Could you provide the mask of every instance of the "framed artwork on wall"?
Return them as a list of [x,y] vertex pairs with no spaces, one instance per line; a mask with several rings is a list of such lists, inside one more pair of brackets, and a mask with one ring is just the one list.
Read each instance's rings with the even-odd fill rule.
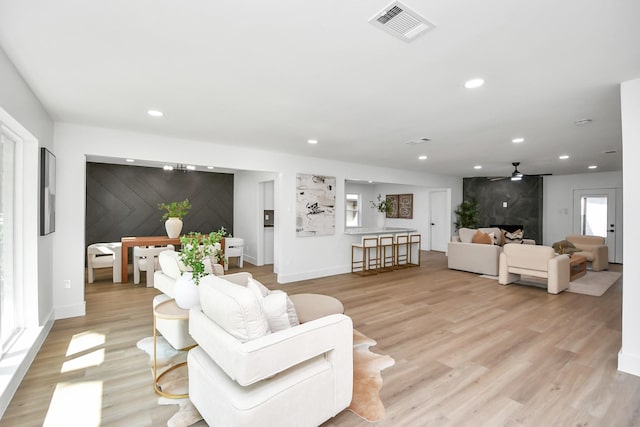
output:
[[398,212],[399,214],[398,206],[399,196],[397,195],[386,195],[385,197],[387,201],[390,201],[391,207],[391,211],[386,213],[386,218],[398,218]]
[[328,235],[335,235],[335,212],[336,190],[336,178],[327,176],[307,174],[297,174],[296,181],[296,236],[301,237]]
[[413,219],[413,194],[399,194],[398,197],[398,218],[409,219]]
[[40,235],[43,236],[51,233],[55,231],[55,210],[56,188],[56,158],[50,151],[42,146],[40,160]]

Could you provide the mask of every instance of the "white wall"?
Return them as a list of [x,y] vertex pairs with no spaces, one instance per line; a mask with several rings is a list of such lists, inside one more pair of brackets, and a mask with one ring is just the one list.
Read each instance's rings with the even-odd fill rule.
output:
[[[275,185],[275,209],[277,213],[275,230],[275,267],[280,283],[350,272],[350,236],[344,236],[344,215],[336,215],[336,235],[298,238],[295,232],[295,190],[297,173],[318,173],[337,177],[337,199],[336,212],[344,212],[344,179],[349,178],[372,179],[391,183],[421,185],[452,189],[452,203],[462,198],[462,179],[458,178],[303,157],[177,138],[62,123],[55,126],[56,149],[59,160],[58,194],[60,204],[65,206],[65,215],[61,215],[56,235],[65,237],[54,242],[54,287],[56,314],[63,317],[84,314],[83,280],[85,196],[85,155],[92,155],[123,158],[127,157],[174,163],[199,164],[202,158],[216,159],[216,167],[278,173]],[[251,228],[252,218],[241,213],[243,201],[239,200],[234,209],[234,223],[236,214],[239,222],[234,225],[236,235],[250,239],[248,251],[252,253],[253,239],[258,243],[257,228],[262,226],[261,216]],[[263,178],[240,174],[235,182],[237,193]],[[251,190],[245,195],[239,195],[250,207],[259,204],[257,190]],[[63,289],[64,279],[72,281],[72,289]]]
[[603,173],[593,173],[558,176],[545,176],[543,186],[543,244],[549,246],[555,242],[562,240],[569,234],[573,233],[574,203],[574,190],[609,189],[616,189],[616,262],[623,263],[623,221],[622,217],[623,211],[623,179],[622,172],[605,172]]
[[18,264],[16,268],[16,277],[24,282],[24,298],[27,305],[25,315],[25,328],[20,338],[10,349],[10,356],[0,360],[0,413],[1,417],[50,328],[53,322],[53,290],[51,280],[53,269],[52,250],[55,234],[39,237],[39,147],[46,147],[55,153],[53,145],[53,123],[37,98],[22,78],[2,49],[0,49],[0,121],[7,125],[24,140],[19,149],[15,151],[21,156],[16,165],[16,183],[21,182],[23,191],[15,196],[20,215],[16,220],[16,228],[19,228],[17,244],[22,245],[15,257]]
[[[640,181],[640,171],[637,164],[640,157],[640,79],[625,82],[621,86],[621,99],[623,150],[623,185],[624,202],[623,215],[625,223],[629,224],[625,232],[625,238],[623,246],[624,258],[633,262],[640,260],[640,247],[637,243],[640,239],[640,227],[635,225],[640,211],[640,195],[637,186]],[[640,311],[638,307],[640,303],[640,270],[629,264],[629,268],[625,268],[623,280],[622,348],[619,353],[618,362],[618,369],[625,372],[640,376],[640,335],[637,330],[640,323]]]

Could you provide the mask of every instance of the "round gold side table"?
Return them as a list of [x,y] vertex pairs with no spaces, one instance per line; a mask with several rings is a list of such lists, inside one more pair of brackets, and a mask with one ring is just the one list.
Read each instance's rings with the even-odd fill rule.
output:
[[[189,310],[181,309],[176,303],[174,298],[157,304],[154,310],[154,325],[153,332],[154,346],[153,375],[154,379],[153,386],[156,393],[164,397],[171,398],[184,398],[188,397],[188,393],[182,394],[173,394],[167,393],[161,390],[158,384],[159,380],[167,373],[187,364],[186,361],[177,364],[170,367],[159,375],[157,373],[157,334],[156,323],[158,318],[168,320],[174,320],[178,321],[183,320],[188,320],[189,316]],[[195,345],[181,350],[188,350],[196,346]]]

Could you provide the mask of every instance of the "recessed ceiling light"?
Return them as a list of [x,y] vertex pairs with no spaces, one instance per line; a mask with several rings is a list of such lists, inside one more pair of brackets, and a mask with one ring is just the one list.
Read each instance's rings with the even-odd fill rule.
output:
[[587,167],[590,169],[597,169],[598,166],[596,165],[591,165]]
[[214,169],[214,166],[207,166],[207,169],[212,170]]
[[417,158],[420,160],[425,160],[427,159],[427,155],[421,155]]
[[519,137],[512,139],[512,142],[515,143],[520,143],[524,142],[524,138],[520,137]]
[[373,183],[373,181],[371,180],[369,180],[368,183]]
[[126,162],[131,163],[132,163],[136,160],[132,159],[126,159]]
[[162,117],[164,113],[158,110],[149,110],[147,111],[148,115],[155,117]]
[[196,170],[196,167],[193,165],[187,165],[186,168],[188,170]]
[[483,85],[484,84],[484,80],[480,78],[475,78],[465,82],[464,87],[470,89],[477,88]]
[[475,164],[474,169],[479,170],[477,169],[482,169],[482,166],[480,165],[476,165]]
[[173,170],[173,166],[167,165],[166,164],[163,168],[164,170],[169,171]]
[[564,160],[569,159],[570,156],[568,155],[562,155],[558,157],[560,160]]
[[307,142],[310,144],[317,144],[318,142],[318,140],[314,139],[309,139]]

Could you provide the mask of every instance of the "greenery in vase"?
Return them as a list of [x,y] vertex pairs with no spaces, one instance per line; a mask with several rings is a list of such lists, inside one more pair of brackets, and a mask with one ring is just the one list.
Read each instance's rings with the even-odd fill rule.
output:
[[187,215],[192,206],[187,198],[186,200],[180,202],[160,203],[158,204],[158,208],[165,211],[162,217],[162,221],[173,217],[177,218],[182,219]]
[[373,208],[377,209],[377,211],[383,213],[387,214],[392,212],[394,203],[393,199],[383,199],[380,193],[377,197],[377,202],[371,201],[370,202]]
[[456,229],[465,228],[478,228],[479,224],[479,209],[478,202],[475,198],[470,201],[463,201],[455,212],[458,220],[455,223]]
[[219,230],[206,235],[201,235],[201,233],[193,232],[180,237],[181,246],[180,259],[184,265],[190,269],[194,283],[198,285],[201,278],[207,274],[205,270],[205,261],[207,257],[213,256],[218,262],[221,257],[222,251],[214,249],[217,242],[218,244],[226,234],[223,226]]

